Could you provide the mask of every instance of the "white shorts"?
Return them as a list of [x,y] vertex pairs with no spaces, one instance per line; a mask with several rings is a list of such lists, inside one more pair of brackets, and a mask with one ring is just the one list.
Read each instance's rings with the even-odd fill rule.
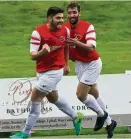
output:
[[102,62],[100,58],[99,59],[91,62],[87,62],[87,63],[79,61],[75,61],[75,69],[77,76],[78,80],[83,83],[89,85],[93,85],[97,83],[97,80],[100,74],[102,67]]
[[53,92],[51,91],[57,90],[57,85],[58,83],[61,79],[63,75],[63,68],[59,70],[53,70],[41,73],[37,73],[37,76],[38,80],[35,87],[41,91],[42,92],[48,94],[49,92]]

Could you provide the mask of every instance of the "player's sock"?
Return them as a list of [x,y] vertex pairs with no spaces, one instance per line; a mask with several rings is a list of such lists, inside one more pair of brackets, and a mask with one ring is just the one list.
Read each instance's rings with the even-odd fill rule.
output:
[[89,95],[88,95],[87,99],[81,102],[83,103],[89,108],[93,110],[93,111],[97,113],[97,115],[101,117],[104,116],[104,112],[99,105],[94,97],[95,96]]
[[41,106],[41,102],[32,102],[31,107],[31,109],[29,115],[27,119],[26,124],[23,130],[24,133],[29,134],[30,134],[30,132],[34,126],[40,114]]
[[[101,98],[103,97],[99,97],[95,100],[97,100],[97,102],[101,108],[105,111],[107,111],[105,103],[103,99]],[[111,123],[111,118],[108,113],[108,116],[106,120],[105,121],[106,125],[110,125]]]
[[72,108],[66,101],[66,100],[60,97],[58,99],[54,104],[63,112],[72,118],[73,120],[77,118],[77,114]]

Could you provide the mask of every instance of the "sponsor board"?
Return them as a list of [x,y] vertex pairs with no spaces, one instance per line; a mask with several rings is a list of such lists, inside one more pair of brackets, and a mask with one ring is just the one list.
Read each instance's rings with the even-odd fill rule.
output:
[[[29,113],[30,109],[30,104],[29,102],[33,86],[34,86],[36,82],[36,78],[11,78],[7,79],[0,79],[0,132],[9,131],[21,130],[24,126],[25,125],[25,121]],[[100,92],[101,95],[105,100],[107,107],[107,108],[113,119],[117,121],[119,126],[124,126],[131,125],[131,89],[131,77],[130,75],[120,74],[113,74],[109,75],[101,75],[98,81],[98,85]],[[58,85],[59,95],[64,98],[65,98],[75,111],[79,111],[83,113],[85,116],[82,124],[83,128],[90,128],[94,127],[95,122],[96,118],[96,114],[79,101],[76,96],[76,89],[78,82],[77,77],[75,76],[64,76]],[[42,103],[41,112],[40,118],[38,120],[36,126],[35,124],[35,129],[39,130],[40,129],[46,130],[59,129],[73,128],[72,120],[63,113],[54,105],[49,103],[47,99],[45,98]]]

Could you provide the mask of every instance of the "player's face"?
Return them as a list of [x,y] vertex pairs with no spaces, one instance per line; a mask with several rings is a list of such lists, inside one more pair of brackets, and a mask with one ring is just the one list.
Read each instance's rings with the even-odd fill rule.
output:
[[80,13],[78,11],[77,7],[73,7],[75,8],[69,8],[67,11],[67,16],[69,20],[70,23],[73,24],[77,24],[77,23],[79,19]]
[[51,24],[53,28],[60,29],[61,28],[64,21],[63,14],[64,13],[59,13],[54,16],[52,18]]

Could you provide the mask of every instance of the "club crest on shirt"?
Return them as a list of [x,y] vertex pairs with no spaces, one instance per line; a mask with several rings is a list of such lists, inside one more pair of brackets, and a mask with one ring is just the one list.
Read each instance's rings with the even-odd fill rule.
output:
[[81,40],[82,38],[81,34],[75,34],[75,38],[78,40]]
[[66,36],[60,36],[60,41],[63,42],[66,40],[65,37]]

